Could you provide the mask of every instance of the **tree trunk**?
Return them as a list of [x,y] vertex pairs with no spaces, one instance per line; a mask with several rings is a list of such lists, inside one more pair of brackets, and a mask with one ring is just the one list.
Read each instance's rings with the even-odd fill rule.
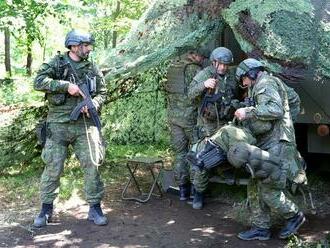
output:
[[31,76],[32,74],[31,65],[32,67],[32,44],[28,42],[27,49],[27,53],[26,68],[26,72],[28,76]]
[[115,48],[117,43],[117,36],[118,32],[115,30],[114,29],[112,36],[112,48]]
[[[115,21],[118,16],[119,16],[121,8],[120,10],[121,5],[120,7],[120,1],[116,1],[116,5],[115,10],[113,14],[113,21]],[[112,35],[112,48],[115,48],[117,44],[117,40],[118,34],[117,30],[113,30]]]
[[109,30],[105,30],[104,33],[104,49],[107,49],[109,47],[110,35],[110,31]]
[[10,51],[10,32],[8,27],[6,27],[5,30],[4,34],[5,36],[4,44],[5,46],[5,70],[7,74],[11,77],[12,76],[11,69]]

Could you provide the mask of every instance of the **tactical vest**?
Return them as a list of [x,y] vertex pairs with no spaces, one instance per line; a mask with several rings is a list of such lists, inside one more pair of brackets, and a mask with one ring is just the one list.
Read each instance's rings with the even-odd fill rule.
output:
[[[73,65],[70,65],[70,63],[65,57],[65,55],[58,53],[58,54],[55,58],[55,80],[64,80],[72,82],[70,83],[78,84],[78,79],[73,76],[78,72],[74,72],[72,68]],[[66,101],[68,97],[72,97],[67,93],[46,93],[45,96],[49,103],[56,106],[65,104]],[[95,77],[93,81],[89,80],[88,85],[90,92],[92,96],[96,91],[96,79]]]
[[168,70],[168,80],[165,85],[165,89],[167,94],[167,110],[168,118],[169,122],[178,126],[183,127],[190,128],[196,124],[197,118],[197,108],[196,104],[191,101],[188,97],[188,92],[189,86],[192,80],[196,73],[200,70],[201,66],[197,64],[193,63],[188,63],[185,61],[179,61],[181,62],[172,65]]
[[[55,78],[53,79],[60,80],[65,80],[68,74],[69,67],[63,55],[58,53],[58,54],[55,58],[56,63]],[[65,104],[68,94],[66,93],[45,93],[45,100],[48,100],[49,103],[53,105],[57,106]]]
[[171,94],[182,94],[187,95],[189,84],[192,82],[187,82],[187,74],[186,76],[188,66],[193,65],[199,66],[202,69],[201,65],[194,63],[179,63],[181,64],[176,64],[170,67],[170,68],[167,75],[167,82],[165,86],[166,93],[167,92]]

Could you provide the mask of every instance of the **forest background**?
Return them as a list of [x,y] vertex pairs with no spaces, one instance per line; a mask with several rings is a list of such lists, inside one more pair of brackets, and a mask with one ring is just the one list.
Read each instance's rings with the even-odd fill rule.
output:
[[[0,191],[7,202],[16,199],[16,193],[20,193],[22,202],[38,198],[38,182],[43,168],[43,164],[40,157],[41,149],[37,144],[35,129],[37,123],[45,117],[46,109],[44,99],[44,94],[33,90],[33,80],[38,69],[43,62],[47,62],[59,52],[63,53],[67,51],[64,45],[65,35],[72,29],[78,29],[92,33],[96,39],[96,44],[91,58],[97,65],[104,55],[104,51],[115,48],[147,8],[150,1],[144,0],[133,0],[113,1],[99,0],[95,1],[87,0],[62,1],[56,0],[9,0],[0,2],[0,66],[0,147]],[[108,184],[114,183],[117,179],[123,182],[126,172],[118,161],[137,155],[143,155],[162,156],[170,159],[168,131],[166,121],[166,106],[164,93],[162,86],[164,82],[166,67],[152,69],[136,76],[132,79],[128,79],[130,88],[125,90],[125,83],[119,90],[120,94],[109,94],[109,100],[102,110],[102,131],[107,145],[106,162],[101,168],[104,180]],[[76,188],[82,190],[83,180],[82,173],[71,151],[62,179],[59,199],[68,199]]]
[[[0,60],[5,62],[0,65],[1,94],[0,103],[4,112],[9,111],[8,118],[3,117],[2,126],[6,126],[2,130],[3,136],[1,141],[3,158],[0,167],[3,172],[8,168],[13,169],[40,166],[38,155],[40,148],[31,143],[31,139],[35,140],[32,132],[36,123],[44,114],[44,108],[37,108],[31,115],[31,108],[44,105],[44,97],[42,93],[33,91],[32,87],[35,74],[42,62],[50,60],[58,51],[65,52],[64,41],[66,33],[74,28],[90,32],[95,36],[97,42],[91,58],[97,65],[106,50],[113,48],[120,42],[148,6],[149,2],[145,0],[123,1],[40,1],[25,0],[21,1],[2,1],[1,4],[0,29]],[[112,96],[107,104],[103,109],[103,133],[108,144],[108,158],[124,157],[124,154],[112,154],[120,150],[117,146],[130,144],[132,149],[138,144],[136,149],[140,150],[141,145],[150,144],[150,150],[154,145],[165,148],[168,144],[165,108],[165,99],[162,89],[162,85],[166,68],[157,68],[134,77],[134,81],[129,91],[116,97]],[[125,148],[125,156],[130,154],[130,149]],[[14,119],[15,125],[10,124]]]

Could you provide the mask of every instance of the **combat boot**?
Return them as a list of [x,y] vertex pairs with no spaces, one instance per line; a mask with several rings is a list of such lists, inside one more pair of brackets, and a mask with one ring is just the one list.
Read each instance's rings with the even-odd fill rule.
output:
[[204,194],[202,192],[198,192],[196,189],[194,192],[194,196],[193,203],[192,205],[193,209],[197,209],[199,210],[203,208],[204,202]]
[[243,240],[249,241],[252,240],[269,240],[271,236],[271,233],[269,229],[256,227],[252,227],[250,230],[244,231],[239,233],[237,237]]
[[88,220],[93,221],[95,225],[107,225],[108,221],[107,217],[105,216],[104,215],[101,208],[100,203],[96,203],[98,204],[90,205],[90,206],[88,214]]
[[191,186],[190,184],[182,184],[184,185],[179,185],[180,197],[180,201],[184,201],[188,200],[190,196]]
[[195,188],[193,184],[191,184],[190,194],[190,198],[189,196],[190,200],[192,200],[194,199],[195,189]]
[[297,233],[297,232],[300,227],[305,221],[306,220],[304,215],[300,210],[295,216],[289,219],[288,220],[286,225],[281,231],[279,235],[280,240],[281,239],[285,239]]
[[42,203],[42,208],[40,213],[34,220],[33,226],[39,228],[47,225],[47,223],[51,222],[51,219],[53,211],[53,203],[50,204]]

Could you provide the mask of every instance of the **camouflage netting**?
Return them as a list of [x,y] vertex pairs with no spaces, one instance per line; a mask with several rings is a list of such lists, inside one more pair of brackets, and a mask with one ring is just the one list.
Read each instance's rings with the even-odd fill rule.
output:
[[124,41],[118,45],[116,50],[111,50],[105,59],[101,64],[102,69],[108,72],[106,78],[109,80],[119,77],[128,77],[156,66],[168,59],[181,54],[190,49],[196,48],[203,42],[211,38],[213,34],[218,33],[222,26],[219,13],[222,5],[218,6],[217,1],[199,1],[193,4],[189,4],[189,1],[170,0],[166,1],[155,1],[148,9],[135,28],[133,28]]
[[329,55],[330,31],[329,15],[330,9],[330,2],[326,0],[235,0],[210,1],[200,0],[161,0],[153,3],[139,22],[132,30],[124,41],[114,50],[107,52],[108,56],[102,63],[102,67],[108,72],[107,76],[110,88],[119,86],[111,79],[128,77],[151,68],[172,57],[183,53],[193,47],[199,46],[204,40],[211,39],[213,34],[219,33],[225,24],[230,26],[242,50],[249,56],[261,59],[275,72],[279,73],[283,78],[293,81],[298,81],[304,77],[317,78],[330,77]]
[[330,69],[328,60],[330,53],[328,48],[330,41],[329,17],[330,1],[308,0],[293,0],[279,1],[275,0],[265,1],[260,0],[254,1],[239,0],[232,3],[229,8],[223,11],[222,15],[224,19],[231,27],[242,49],[250,56],[263,59],[272,69],[288,80],[295,81],[303,78],[312,76],[317,77],[330,77]]
[[2,126],[1,125],[0,132],[0,158],[1,156],[0,165],[0,175],[4,172],[6,172],[5,168],[10,168],[15,166],[15,168],[20,169],[26,168],[31,165],[40,165],[41,163],[40,155],[41,151],[40,147],[37,146],[37,138],[35,132],[35,127],[37,120],[45,119],[46,113],[46,109],[43,105],[38,107],[34,106],[21,109],[19,113],[15,114],[14,123]]

